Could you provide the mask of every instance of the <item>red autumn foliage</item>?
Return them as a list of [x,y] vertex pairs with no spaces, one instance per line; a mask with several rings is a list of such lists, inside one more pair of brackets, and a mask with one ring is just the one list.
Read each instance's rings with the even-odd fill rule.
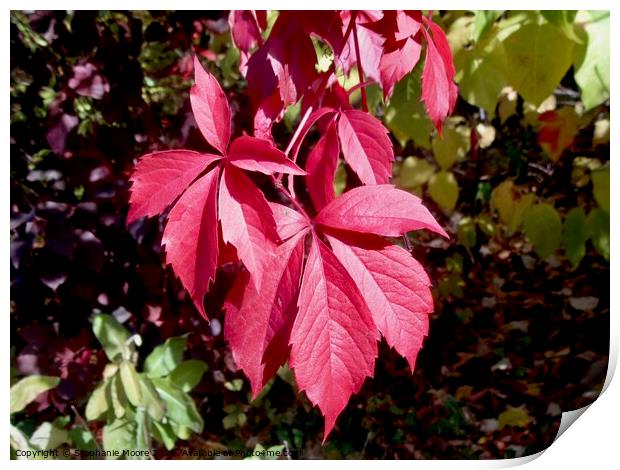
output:
[[[200,131],[216,152],[203,154],[188,150],[159,151],[142,157],[134,169],[128,224],[141,217],[158,215],[171,206],[163,238],[167,260],[190,294],[198,310],[207,318],[203,301],[221,264],[230,261],[232,250],[245,268],[240,270],[225,302],[225,332],[235,359],[251,381],[254,396],[288,359],[300,388],[325,415],[325,440],[350,397],[373,372],[380,335],[407,359],[412,369],[428,327],[428,315],[434,308],[427,274],[409,252],[388,240],[422,228],[447,236],[418,198],[389,184],[394,153],[386,128],[368,112],[364,90],[365,80],[378,80],[388,98],[396,82],[412,70],[426,48],[421,94],[430,116],[438,129],[455,104],[454,66],[444,32],[419,12],[281,12],[266,38],[262,33],[266,26],[265,12],[231,12],[232,38],[241,52],[241,69],[248,81],[247,93],[254,108],[254,136],[231,137],[231,112],[223,89],[195,58],[195,84],[190,94],[193,113]],[[302,101],[304,114],[285,152],[278,149],[271,133],[272,125],[282,119],[286,106]],[[356,65],[362,84],[362,110],[353,109],[348,100],[349,90],[344,90],[335,79],[338,70],[350,71]],[[363,185],[336,197],[332,186],[340,153]],[[245,171],[257,172],[271,176],[276,188],[288,198],[292,208],[270,202]],[[294,176],[305,175],[314,213],[280,183],[286,173],[291,190]],[[329,44],[335,57],[327,73],[317,73],[313,36]],[[317,123],[322,136],[308,155],[305,173],[295,162],[306,134]]]

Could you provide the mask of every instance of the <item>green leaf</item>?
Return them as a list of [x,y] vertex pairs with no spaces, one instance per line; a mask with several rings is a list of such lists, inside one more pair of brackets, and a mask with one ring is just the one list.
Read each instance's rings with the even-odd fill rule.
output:
[[180,425],[173,421],[170,421],[170,426],[176,436],[181,439],[186,440],[190,438],[192,434],[192,431],[186,426]]
[[224,387],[228,390],[233,391],[241,391],[243,387],[243,379],[233,379],[232,381],[224,383]]
[[573,61],[575,68],[574,78],[581,90],[581,98],[586,111],[591,109],[609,99],[610,93],[610,16],[608,11],[584,11],[579,13],[577,21],[583,24],[583,31],[579,32],[583,42],[575,48]]
[[523,228],[526,235],[532,244],[539,257],[544,260],[554,253],[556,249],[560,246],[562,234],[562,222],[559,215],[553,206],[545,203],[541,203],[533,206],[526,210],[524,215]]
[[459,117],[454,117],[446,120],[441,137],[438,135],[433,139],[432,146],[433,154],[440,167],[444,170],[448,170],[457,162],[461,160],[466,156],[470,149],[470,129],[462,124],[463,120]]
[[569,211],[566,217],[564,225],[563,241],[566,256],[575,269],[585,255],[586,249],[585,245],[589,237],[588,227],[586,221],[586,215],[583,209],[579,207],[575,207]]
[[161,422],[154,421],[152,430],[154,438],[158,441],[164,444],[167,450],[171,451],[175,446],[177,438],[172,428],[169,424],[159,423]]
[[[117,419],[110,424],[105,425],[103,428],[103,443],[105,451],[118,451],[122,453],[125,450],[130,450],[135,448],[136,442],[136,427],[135,423],[122,419]],[[110,456],[109,459],[116,459],[117,457]]]
[[98,385],[91,394],[86,406],[85,415],[88,421],[99,419],[103,414],[107,412],[111,405],[109,398],[108,388],[110,385],[110,381],[105,381]]
[[607,260],[609,261],[610,257],[610,214],[599,208],[595,208],[588,214],[587,221],[590,232],[590,238],[597,252]]
[[193,400],[189,395],[173,385],[169,380],[160,378],[154,378],[153,383],[160,397],[165,403],[167,411],[166,415],[175,422],[180,425],[185,426],[197,433],[201,433],[204,426],[203,420],[199,413]]
[[130,336],[129,332],[118,322],[114,316],[107,314],[97,314],[93,319],[93,332],[103,347],[108,358],[112,361],[124,358],[128,358],[131,352],[131,348],[128,343]]
[[569,39],[577,43],[581,43],[581,39],[577,35],[575,27],[575,19],[578,12],[575,10],[540,10],[541,15],[550,23],[559,29]]
[[137,407],[143,405],[140,381],[134,364],[128,361],[122,361],[119,368],[121,383],[122,381],[123,388],[128,399],[131,404]]
[[69,436],[75,447],[80,450],[91,451],[96,450],[97,446],[92,433],[87,429],[81,426],[77,426],[69,430]]
[[532,193],[520,196],[512,181],[506,180],[493,189],[491,196],[491,205],[493,209],[497,211],[500,219],[506,226],[508,235],[513,234],[520,226],[522,222],[524,213],[534,202],[535,197]]
[[108,401],[112,403],[112,406],[114,411],[114,415],[116,418],[120,418],[124,417],[126,413],[126,409],[129,405],[127,401],[127,398],[123,390],[120,378],[117,374],[110,379],[110,384],[107,390],[108,397]]
[[503,41],[506,59],[509,68],[507,75],[509,82],[525,100],[538,106],[553,92],[571,66],[574,42],[570,40],[560,31],[545,24],[528,23],[519,27]]
[[455,78],[459,86],[459,93],[464,100],[475,106],[483,108],[491,120],[495,115],[496,107],[502,91],[508,84],[507,72],[508,68],[504,47],[498,36],[497,28],[493,33],[488,35],[468,49],[460,49],[455,54],[454,59],[457,72]]
[[413,190],[418,188],[427,183],[435,171],[433,165],[426,161],[425,159],[409,156],[400,164],[397,177],[397,186],[406,189]]
[[200,382],[203,375],[208,369],[207,363],[199,360],[192,359],[181,363],[171,374],[170,377],[170,381],[187,393],[196,386]]
[[593,194],[600,208],[609,213],[610,211],[610,168],[607,166],[591,172],[591,177],[593,184]]
[[433,175],[430,180],[428,187],[428,191],[431,197],[444,211],[449,212],[453,210],[458,199],[459,191],[459,187],[453,173],[442,171]]
[[48,450],[55,449],[65,443],[70,443],[68,432],[63,429],[60,429],[54,426],[49,422],[44,422],[37,428],[30,438],[30,444],[34,447],[40,450]]
[[413,71],[397,83],[384,115],[386,125],[395,136],[403,148],[410,139],[417,145],[430,149],[430,135],[435,127],[428,117],[423,103],[421,99],[421,66],[416,66]]
[[144,365],[144,369],[149,377],[162,377],[171,373],[182,361],[183,353],[187,343],[187,337],[185,336],[168,338],[163,345],[157,346],[146,359]]
[[22,379],[10,388],[10,413],[12,414],[21,411],[29,404],[36,399],[38,395],[57,386],[60,381],[60,378],[56,377],[37,375],[33,375]]
[[472,34],[472,39],[477,42],[492,26],[495,21],[503,14],[504,10],[475,10],[474,13],[474,24]]
[[476,225],[471,217],[464,217],[458,222],[457,235],[460,244],[464,246],[469,250],[475,246],[477,241],[477,236]]
[[139,374],[139,379],[143,404],[146,408],[149,415],[154,421],[161,421],[165,414],[165,406],[155,388],[151,380],[143,374]]

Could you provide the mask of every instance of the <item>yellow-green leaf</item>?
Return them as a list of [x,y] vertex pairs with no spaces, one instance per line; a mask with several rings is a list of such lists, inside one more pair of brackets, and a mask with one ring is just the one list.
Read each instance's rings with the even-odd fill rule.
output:
[[60,381],[59,377],[46,376],[40,375],[32,375],[22,379],[10,388],[10,413],[12,414],[21,411],[29,404],[36,399],[38,395],[57,386]]
[[423,159],[411,156],[409,156],[400,164],[397,176],[397,185],[402,188],[411,190],[419,187],[428,182],[434,172],[434,168],[432,164]]
[[574,42],[570,40],[560,31],[547,25],[532,22],[520,26],[503,41],[507,65],[509,69],[507,76],[509,82],[525,100],[538,105],[553,92],[571,66]]
[[562,222],[559,215],[553,206],[545,203],[541,203],[533,206],[526,210],[524,215],[523,228],[527,237],[532,244],[539,257],[544,260],[554,253],[556,249],[560,246],[562,234]]
[[610,16],[608,11],[584,11],[579,13],[577,21],[582,24],[583,30],[580,35],[583,44],[575,46],[574,58],[575,72],[574,77],[581,90],[581,98],[586,110],[591,109],[609,99],[610,87]]
[[137,407],[142,405],[142,396],[139,378],[135,368],[134,364],[128,361],[122,361],[119,368],[121,381],[126,395],[131,404]]
[[431,197],[444,211],[449,212],[453,210],[458,199],[459,191],[459,186],[452,172],[441,171],[433,175],[429,181],[428,190]]
[[608,166],[592,171],[591,176],[593,184],[593,194],[600,208],[609,213],[610,211],[610,168]]
[[523,407],[514,407],[508,406],[507,410],[503,412],[499,415],[498,420],[499,429],[502,429],[507,426],[521,427],[525,427],[531,422],[531,418],[527,410]]
[[462,118],[456,117],[446,119],[443,131],[442,136],[437,136],[433,139],[432,146],[433,153],[436,160],[439,165],[443,170],[447,170],[451,168],[453,164],[463,159],[470,150],[470,129],[463,124]]
[[567,215],[565,220],[563,238],[565,253],[568,259],[575,268],[579,265],[586,252],[585,245],[589,237],[589,233],[586,221],[586,214],[581,207],[572,208]]

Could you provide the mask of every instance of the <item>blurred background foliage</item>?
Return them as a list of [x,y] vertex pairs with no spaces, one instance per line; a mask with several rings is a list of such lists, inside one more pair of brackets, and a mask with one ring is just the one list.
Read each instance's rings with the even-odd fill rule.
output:
[[[251,402],[248,383],[235,366],[223,337],[221,305],[232,276],[223,271],[206,303],[212,322],[203,321],[165,263],[160,245],[162,220],[149,219],[125,227],[129,174],[137,157],[149,151],[182,147],[204,149],[189,107],[188,90],[193,78],[192,55],[197,52],[226,88],[234,114],[234,133],[251,132],[252,115],[238,68],[239,52],[231,45],[226,12],[12,11],[11,24],[11,449],[156,449],[157,458],[190,458],[198,450],[289,450],[304,458],[508,458],[538,452],[552,443],[563,412],[595,401],[606,376],[609,339],[609,13],[580,11],[446,11],[433,16],[447,32],[455,59],[460,99],[441,136],[436,134],[420,102],[420,69],[400,81],[390,102],[385,104],[376,85],[368,88],[372,112],[382,118],[393,134],[397,160],[394,171],[394,184],[422,196],[452,236],[449,242],[419,233],[410,234],[414,250],[433,278],[436,307],[429,334],[413,375],[404,361],[382,343],[374,377],[354,396],[326,445],[321,447],[322,418],[297,391],[290,371],[283,367],[258,398]],[[285,141],[300,118],[294,105],[274,130],[276,141]],[[354,179],[344,166],[337,173],[336,191],[342,192]],[[320,64],[330,64],[330,52],[317,41]],[[359,81],[354,72],[340,80],[350,86]]]

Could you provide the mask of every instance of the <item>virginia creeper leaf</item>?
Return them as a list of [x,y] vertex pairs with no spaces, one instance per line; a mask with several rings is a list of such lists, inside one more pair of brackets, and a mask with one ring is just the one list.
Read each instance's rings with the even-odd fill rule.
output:
[[187,189],[183,195],[171,210],[161,243],[165,245],[167,261],[172,267],[203,317],[208,318],[203,303],[204,296],[211,282],[215,277],[218,250],[216,194],[219,168],[203,176]]
[[387,130],[380,121],[368,113],[357,110],[343,110],[340,116],[338,126],[338,133],[344,158],[364,184],[380,184],[388,182],[392,174],[392,163],[394,159],[393,147],[387,134]]
[[[242,298],[238,298],[239,289],[232,289],[232,297],[226,303],[225,335],[230,344],[234,360],[244,372],[251,382],[253,398],[257,396],[265,384],[275,373],[280,366],[286,362],[289,351],[288,342],[291,328],[297,309],[297,301],[303,258],[303,234],[299,234],[278,247],[275,253],[261,274],[260,289],[256,288],[246,275],[242,282],[244,289]],[[264,354],[270,345],[270,354]]]
[[364,236],[327,237],[337,258],[342,263],[358,286],[372,314],[373,319],[378,329],[386,339],[389,345],[407,359],[413,372],[417,355],[422,346],[422,341],[428,333],[429,315],[433,310],[433,300],[429,286],[430,281],[423,267],[406,250],[380,238]]
[[223,240],[236,247],[239,258],[253,276],[259,276],[269,259],[273,254],[278,237],[274,219],[268,203],[261,192],[250,179],[242,171],[228,165],[224,170],[219,195],[219,216],[222,226]]
[[336,127],[334,123],[330,123],[325,133],[319,140],[308,156],[306,165],[307,173],[306,179],[308,190],[314,205],[318,212],[321,209],[335,198],[334,186],[333,183],[338,162],[339,150],[338,136],[336,131]]
[[197,57],[194,57],[195,84],[190,91],[190,99],[193,113],[199,128],[205,138],[209,143],[223,154],[225,154],[230,139],[231,131],[231,114],[227,99],[223,91],[215,77],[207,72],[202,66]]
[[311,402],[318,406],[325,417],[324,441],[333,428],[336,418],[346,405],[351,395],[359,390],[366,376],[372,376],[377,352],[377,332],[370,312],[356,285],[340,262],[318,237],[314,236],[305,268],[298,302],[299,310],[291,332],[291,346],[290,363],[294,371],[300,391],[305,391]]
[[255,171],[270,175],[276,173],[282,173],[298,175],[303,175],[305,172],[294,163],[287,158],[285,154],[276,148],[269,142],[265,140],[248,136],[241,136],[233,141],[230,147],[227,158],[227,162],[239,168],[251,171]]
[[324,226],[343,230],[387,236],[400,236],[410,231],[426,228],[448,238],[448,236],[421,201],[421,199],[405,191],[397,189],[391,185],[374,185],[355,188],[347,192],[327,205],[315,218],[315,222]]
[[138,162],[130,179],[132,183],[130,201],[130,207],[127,219],[128,225],[142,217],[149,217],[157,215],[165,210],[207,166],[221,157],[209,154],[201,154],[197,152],[186,150],[170,150],[144,155]]

